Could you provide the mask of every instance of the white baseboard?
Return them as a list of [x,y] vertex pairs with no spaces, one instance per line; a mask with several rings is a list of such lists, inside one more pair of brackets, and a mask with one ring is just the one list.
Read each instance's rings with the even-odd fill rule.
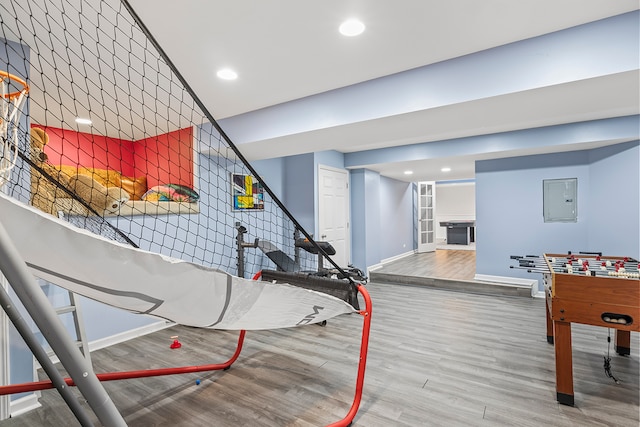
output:
[[[104,348],[117,344],[167,328],[176,324],[174,323],[163,320],[147,325],[120,333],[107,337],[89,342],[88,344],[89,352],[95,351]],[[59,358],[54,354],[51,358],[52,363],[59,363]],[[34,363],[37,368],[41,368],[38,362],[34,357]]]
[[372,265],[367,267],[367,276],[370,276],[370,272],[381,268],[386,264],[415,254],[416,253],[415,249],[392,257],[381,260],[380,263]]
[[164,321],[160,321],[154,323],[107,337],[93,341],[88,342],[89,350],[93,351],[108,347],[117,344],[167,328],[175,325],[175,323]]
[[531,297],[537,297],[538,291],[538,281],[536,280],[519,278],[502,276],[485,275],[481,274],[477,274],[474,276],[474,280],[479,281],[497,283],[506,284],[521,287],[526,287],[531,289]]
[[[88,343],[89,351],[94,351],[127,341],[150,333],[165,329],[176,324],[166,321],[160,321],[147,325],[97,340]],[[10,413],[12,417],[28,412],[41,406],[38,400],[38,393],[35,393],[10,402]],[[38,361],[34,358],[34,372],[40,368]],[[55,354],[51,358],[52,363],[58,363],[59,359]],[[37,379],[37,374],[34,374],[34,379]]]
[[17,399],[10,402],[10,413],[11,417],[15,417],[30,411],[37,408],[42,407],[38,400],[38,396],[34,393]]

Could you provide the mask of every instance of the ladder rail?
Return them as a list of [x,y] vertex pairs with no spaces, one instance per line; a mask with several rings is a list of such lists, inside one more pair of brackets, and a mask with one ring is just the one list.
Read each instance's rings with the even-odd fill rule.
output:
[[70,304],[69,307],[73,307],[72,311],[74,327],[76,335],[76,342],[80,348],[81,351],[88,363],[91,363],[90,352],[88,344],[86,332],[84,326],[84,320],[81,308],[79,302],[79,296],[72,291],[68,291]]
[[[55,285],[51,284],[56,289],[60,289],[67,292],[66,297],[68,301],[68,304],[60,306],[53,306],[59,317],[66,314],[71,314],[72,318],[72,326],[75,337],[75,344],[80,350],[83,355],[88,362],[91,363],[90,350],[86,333],[84,326],[84,320],[78,294]],[[57,363],[59,360],[53,350],[49,349],[47,353],[53,362]]]

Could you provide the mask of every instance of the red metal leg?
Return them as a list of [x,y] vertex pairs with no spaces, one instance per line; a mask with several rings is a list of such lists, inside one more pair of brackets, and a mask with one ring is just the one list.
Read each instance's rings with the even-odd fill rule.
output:
[[353,402],[349,412],[342,420],[333,423],[327,426],[328,427],[349,426],[355,417],[360,405],[362,397],[367,356],[370,330],[372,306],[371,299],[364,285],[358,285],[358,290],[363,297],[365,302],[365,310],[361,310],[359,313],[364,317],[359,363],[355,394]]
[[[219,364],[200,365],[180,367],[130,371],[95,374],[100,381],[107,381],[169,375],[210,371],[228,369],[237,359],[241,352],[246,332],[243,329],[240,333],[236,350],[232,357],[226,362]],[[28,392],[54,388],[50,380],[44,380],[42,381],[10,385],[0,386],[0,395]],[[75,385],[71,378],[65,378],[65,381],[70,387]]]
[[[351,424],[358,411],[362,398],[371,323],[372,303],[370,296],[364,285],[358,284],[358,291],[363,296],[365,303],[365,310],[358,311],[364,318],[361,342],[360,354],[354,399],[351,408],[344,418],[326,427],[332,427],[347,426]],[[232,357],[224,363],[181,367],[141,370],[96,374],[97,378],[101,381],[107,381],[189,373],[228,369],[237,359],[241,352],[246,332],[242,329],[239,336],[236,350]],[[50,380],[10,385],[0,386],[0,395],[37,391],[54,388]],[[66,385],[75,386],[71,378],[65,378]]]

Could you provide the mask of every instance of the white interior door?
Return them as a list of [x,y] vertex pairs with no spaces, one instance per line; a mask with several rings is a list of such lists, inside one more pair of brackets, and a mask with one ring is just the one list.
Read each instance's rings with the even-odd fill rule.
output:
[[436,250],[435,204],[436,206],[435,181],[418,182],[418,222],[417,226],[418,232],[418,252],[432,252]]
[[318,174],[319,196],[318,208],[319,212],[318,225],[319,235],[314,238],[319,241],[329,241],[337,253],[331,257],[340,267],[346,267],[350,261],[349,208],[348,171],[319,165]]

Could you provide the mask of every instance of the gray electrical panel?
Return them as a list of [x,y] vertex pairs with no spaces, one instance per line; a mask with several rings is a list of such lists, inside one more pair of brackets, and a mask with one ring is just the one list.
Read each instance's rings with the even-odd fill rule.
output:
[[568,179],[557,179],[543,180],[543,202],[544,222],[577,222],[577,178],[570,178]]

